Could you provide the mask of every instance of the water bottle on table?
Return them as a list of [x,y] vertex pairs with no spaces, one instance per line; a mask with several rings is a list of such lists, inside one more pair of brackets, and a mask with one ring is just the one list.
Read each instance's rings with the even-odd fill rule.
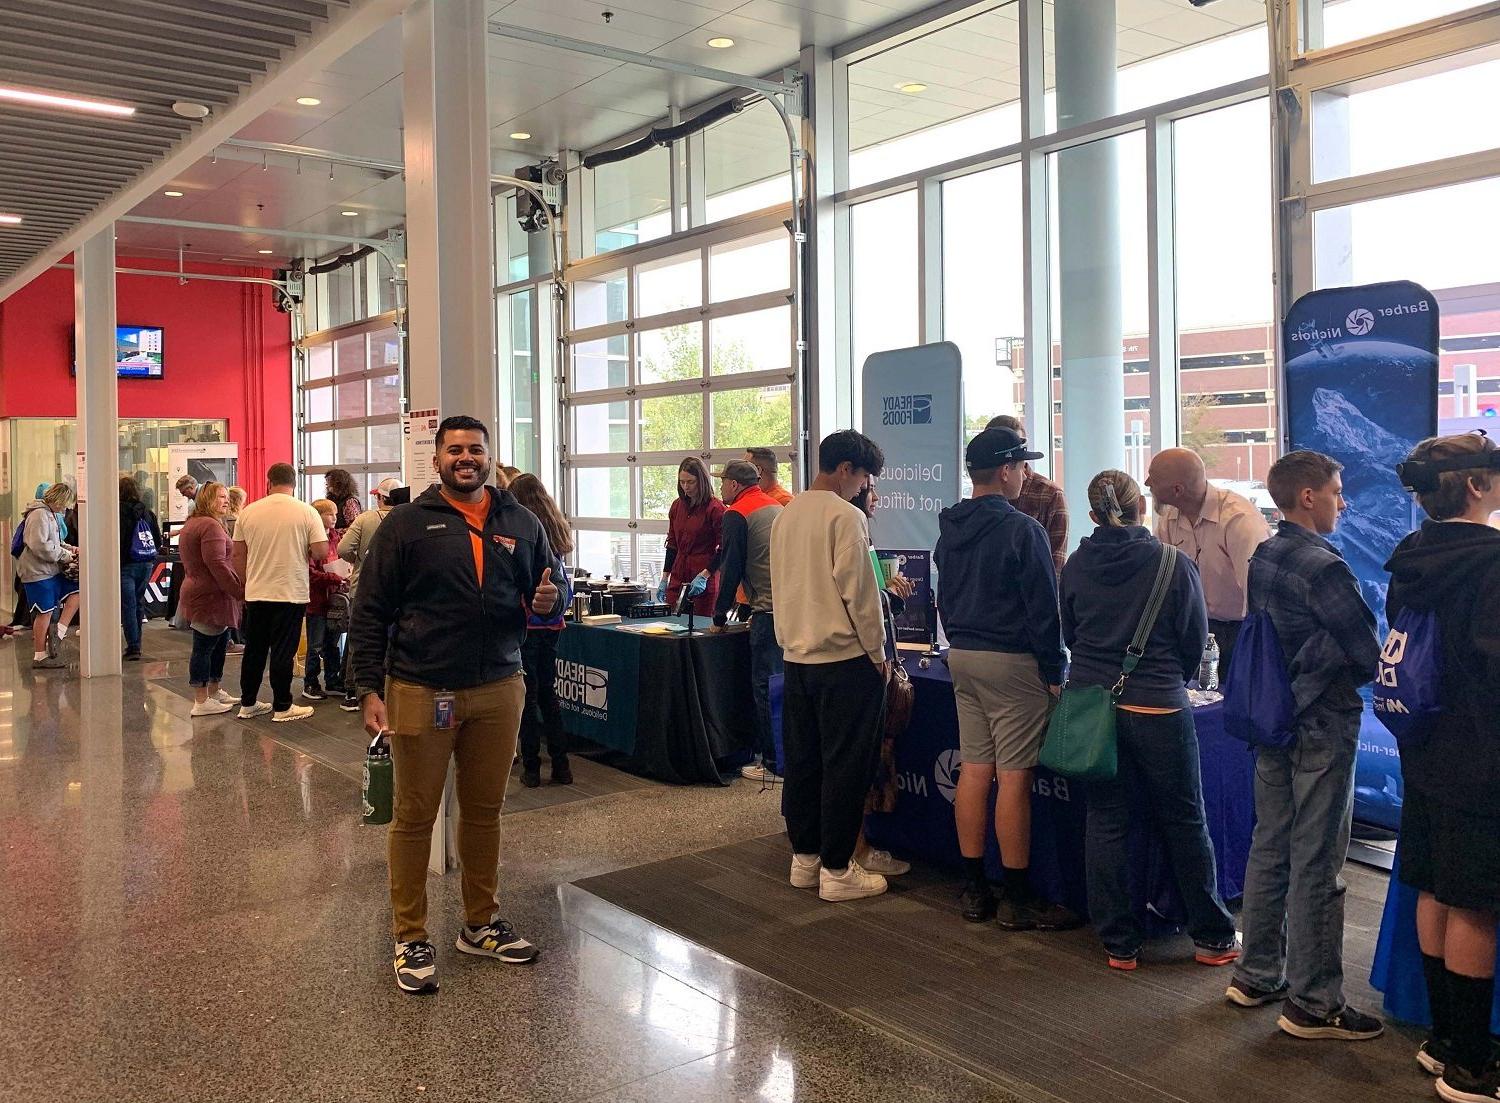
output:
[[1216,638],[1210,633],[1200,664],[1198,675],[1198,689],[1205,691],[1217,691],[1219,687],[1219,675],[1220,651]]

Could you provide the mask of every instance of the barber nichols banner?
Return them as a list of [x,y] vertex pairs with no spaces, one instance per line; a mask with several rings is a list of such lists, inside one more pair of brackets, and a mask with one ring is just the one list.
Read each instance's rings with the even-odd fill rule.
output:
[[951,343],[942,343],[876,353],[866,359],[863,370],[863,432],[881,446],[885,456],[885,470],[879,481],[879,507],[871,528],[876,544],[883,548],[932,549],[938,538],[938,512],[959,500],[962,427],[961,365],[959,349]]
[[[1331,540],[1343,553],[1384,633],[1388,578],[1383,566],[1397,543],[1420,522],[1420,512],[1393,472],[1417,441],[1437,433],[1439,307],[1431,294],[1414,283],[1403,281],[1313,292],[1299,299],[1288,312],[1283,331],[1286,405],[1290,448],[1322,451],[1343,463],[1344,494],[1349,506]],[[1360,822],[1397,830],[1404,791],[1395,743],[1367,708],[1361,728],[1356,773],[1355,818]]]
[[1420,522],[1419,511],[1393,471],[1418,441],[1437,433],[1439,307],[1432,294],[1413,282],[1402,281],[1312,292],[1298,300],[1288,313],[1283,330],[1288,435],[1291,449],[1314,449],[1343,462],[1344,494],[1349,507],[1331,541],[1340,548],[1382,624],[1388,579],[1383,566],[1397,543]]

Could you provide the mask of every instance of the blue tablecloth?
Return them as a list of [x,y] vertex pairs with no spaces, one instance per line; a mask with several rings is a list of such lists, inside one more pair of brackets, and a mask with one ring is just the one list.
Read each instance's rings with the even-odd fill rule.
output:
[[[1371,986],[1384,994],[1383,1009],[1394,1018],[1423,1025],[1430,1025],[1431,1020],[1416,928],[1417,891],[1399,881],[1400,849],[1398,844],[1395,864],[1391,874],[1371,975]],[[1500,1035],[1500,991],[1497,991],[1491,1019],[1491,1031]],[[1500,966],[1500,952],[1496,963]]]
[[[895,811],[867,817],[867,836],[873,844],[958,872],[962,869],[952,805],[959,762],[958,724],[951,680],[946,664],[937,658],[924,671],[913,656],[904,660],[916,690],[912,723],[895,748],[900,794]],[[1254,819],[1254,760],[1247,746],[1224,735],[1221,706],[1215,705],[1193,711],[1200,747],[1206,816],[1214,847],[1220,891],[1227,900],[1241,896]],[[1086,915],[1086,883],[1084,861],[1086,797],[1084,784],[1038,767],[1033,789],[1032,880],[1039,892]],[[1164,845],[1151,825],[1143,799],[1132,835],[1132,889],[1138,909],[1176,925],[1184,918]],[[992,876],[1000,878],[998,847],[991,831],[986,861]]]

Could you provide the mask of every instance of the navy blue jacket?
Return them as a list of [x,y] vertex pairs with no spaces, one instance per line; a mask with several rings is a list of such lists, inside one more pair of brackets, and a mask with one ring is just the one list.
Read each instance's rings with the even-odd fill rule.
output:
[[[1062,574],[1061,607],[1063,637],[1071,651],[1070,685],[1113,687],[1120,675],[1125,655],[1150,594],[1163,545],[1145,527],[1100,527],[1084,540],[1066,563]],[[1169,590],[1136,670],[1128,680],[1120,704],[1158,708],[1189,708],[1185,684],[1196,676],[1208,638],[1207,614],[1197,566],[1189,557],[1179,554]]]
[[1066,660],[1060,643],[1056,575],[1047,534],[1038,522],[1018,511],[999,494],[965,500],[940,512],[940,536],[934,555],[938,576],[938,607],[949,643],[955,649],[1033,655],[1048,685],[1061,685]]

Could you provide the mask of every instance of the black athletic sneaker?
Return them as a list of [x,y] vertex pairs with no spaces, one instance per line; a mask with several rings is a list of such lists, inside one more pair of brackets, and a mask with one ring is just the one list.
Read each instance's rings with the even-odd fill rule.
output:
[[342,711],[351,712],[357,712],[361,711],[361,705],[358,699],[353,697],[346,697],[341,700],[339,707]]
[[398,985],[405,992],[422,995],[433,994],[440,990],[436,976],[434,947],[424,940],[396,944],[394,968]]
[[1417,1062],[1428,1074],[1439,1077],[1443,1076],[1447,1065],[1453,1058],[1453,1045],[1449,1040],[1432,1038],[1421,1044],[1416,1056]]
[[973,923],[984,922],[995,916],[997,904],[994,894],[988,886],[968,885],[963,891],[961,898],[961,912],[964,920]]
[[1384,1025],[1379,1019],[1361,1012],[1348,1005],[1326,1017],[1315,1016],[1288,1000],[1278,1020],[1278,1027],[1292,1036],[1306,1039],[1365,1040],[1376,1038],[1383,1033]]
[[570,765],[566,758],[553,759],[550,779],[552,784],[559,785],[568,785],[573,784],[574,780]]
[[523,766],[522,783],[526,788],[536,788],[541,785],[540,768],[539,766]]
[[1002,896],[997,905],[995,922],[1002,930],[1013,931],[1035,930],[1049,932],[1074,929],[1082,924],[1082,918],[1066,907],[1034,897],[1026,900],[1017,900]]
[[1250,1008],[1262,1006],[1273,1002],[1284,1001],[1289,991],[1288,985],[1284,983],[1274,990],[1261,989],[1239,979],[1233,979],[1225,991],[1226,1001],[1242,1007]]
[[507,921],[497,918],[485,926],[477,928],[462,926],[455,947],[463,952],[480,956],[493,957],[510,964],[527,964],[535,961],[540,953],[532,944],[520,937]]
[[1497,1103],[1500,1099],[1500,1060],[1492,1059],[1484,1071],[1477,1075],[1450,1062],[1436,1084],[1437,1094],[1449,1103]]
[[326,699],[326,695],[317,682],[310,682],[305,684],[301,694],[304,699],[319,701]]

